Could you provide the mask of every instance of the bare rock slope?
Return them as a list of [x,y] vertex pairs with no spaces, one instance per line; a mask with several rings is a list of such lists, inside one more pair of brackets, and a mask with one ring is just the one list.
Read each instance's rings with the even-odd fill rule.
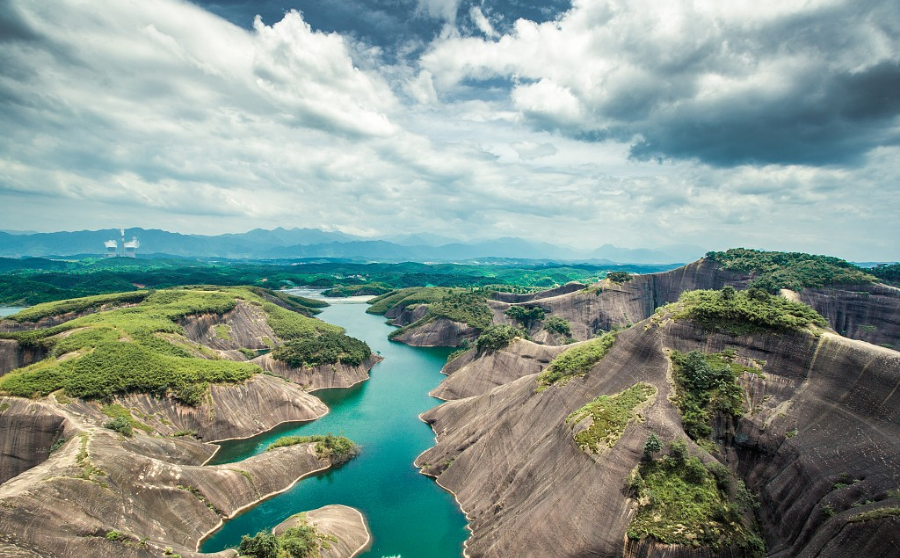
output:
[[[739,556],[728,549],[718,554],[707,549],[661,545],[650,540],[630,541],[624,536],[637,507],[627,487],[628,477],[641,459],[643,445],[651,431],[666,441],[685,437],[679,412],[672,404],[670,350],[716,352],[731,348],[741,360],[761,367],[760,373],[741,376],[746,412],[741,419],[718,420],[715,424],[716,456],[690,441],[689,450],[706,461],[720,460],[760,495],[758,515],[770,557],[900,556],[900,445],[900,353],[827,333],[791,333],[744,335],[709,334],[687,320],[676,321],[656,317],[620,333],[610,352],[584,377],[538,391],[535,374],[523,376],[478,395],[444,404],[422,415],[436,432],[438,444],[418,457],[417,466],[455,494],[470,521],[472,533],[465,552],[469,557],[542,556],[574,557]],[[600,456],[587,454],[577,446],[565,417],[599,395],[619,393],[638,382],[650,383],[658,392],[652,404],[642,412],[643,420],[630,423],[616,444]],[[534,369],[529,359],[521,359],[523,370]]]
[[[0,486],[0,528],[3,543],[10,547],[37,552],[41,556],[160,556],[167,547],[185,556],[193,556],[201,540],[227,518],[271,495],[287,489],[304,476],[330,466],[330,460],[318,458],[312,444],[279,449],[233,464],[205,467],[201,465],[209,453],[201,443],[187,438],[168,439],[139,436],[127,441],[113,431],[89,428],[80,432],[42,464]],[[231,550],[218,555],[235,555]]]
[[493,388],[524,376],[537,373],[544,369],[565,347],[539,345],[526,340],[517,338],[508,346],[496,351],[481,353],[473,349],[461,355],[446,365],[441,372],[449,376],[429,394],[444,400],[455,400],[487,392]]

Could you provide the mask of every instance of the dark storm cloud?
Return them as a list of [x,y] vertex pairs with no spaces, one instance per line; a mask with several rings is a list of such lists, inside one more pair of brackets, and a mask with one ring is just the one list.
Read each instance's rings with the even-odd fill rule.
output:
[[23,15],[13,3],[12,0],[0,0],[0,43],[5,43],[15,41],[25,41],[36,40],[39,36],[30,26]]
[[691,106],[667,111],[645,122],[638,128],[624,128],[620,133],[630,135],[636,132],[643,134],[644,140],[634,145],[630,151],[638,160],[662,157],[695,158],[717,166],[731,166],[739,164],[796,163],[815,165],[858,164],[866,153],[877,146],[896,145],[900,139],[896,120],[900,112],[900,62],[884,62],[860,72],[831,75],[811,75],[797,82],[789,94],[777,98],[747,97],[714,104],[695,103]]
[[778,2],[703,4],[675,2],[650,9],[652,2],[582,1],[557,21],[546,24],[520,24],[498,40],[455,38],[439,41],[422,58],[422,65],[435,75],[439,93],[446,97],[463,90],[470,98],[473,80],[496,80],[496,76],[515,77],[510,100],[534,129],[554,131],[584,141],[615,140],[631,144],[631,155],[637,159],[695,159],[714,166],[782,164],[832,165],[858,164],[873,148],[898,144],[900,134],[900,3],[884,1],[812,2],[806,8]]

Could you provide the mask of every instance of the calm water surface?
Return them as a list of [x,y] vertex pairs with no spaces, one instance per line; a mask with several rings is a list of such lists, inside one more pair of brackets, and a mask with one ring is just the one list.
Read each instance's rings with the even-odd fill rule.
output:
[[360,556],[371,558],[398,556],[405,558],[459,558],[467,535],[465,518],[451,495],[440,488],[433,480],[418,473],[412,464],[417,455],[434,444],[434,436],[429,427],[418,419],[419,414],[440,403],[426,394],[444,378],[439,372],[450,350],[414,348],[388,341],[386,336],[393,328],[385,324],[384,317],[365,314],[367,304],[357,303],[335,303],[318,315],[322,320],[347,328],[347,334],[365,341],[385,359],[371,370],[371,379],[348,389],[321,390],[315,393],[331,408],[328,415],[310,423],[285,425],[252,439],[224,444],[214,463],[234,462],[262,452],[270,442],[284,435],[343,434],[362,446],[362,454],[340,468],[304,479],[292,489],[265,502],[228,522],[202,545],[202,552],[212,552],[237,545],[242,535],[269,529],[295,513],[331,504],[343,504],[357,508],[365,515],[373,535],[372,549]]
[[15,314],[24,309],[26,307],[0,307],[0,318],[11,315]]

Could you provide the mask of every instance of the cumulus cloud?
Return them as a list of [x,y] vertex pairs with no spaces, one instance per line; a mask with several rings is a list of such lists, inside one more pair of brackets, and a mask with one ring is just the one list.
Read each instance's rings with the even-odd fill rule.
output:
[[439,77],[435,83],[447,93],[466,81],[514,76],[518,81],[510,94],[511,103],[534,125],[582,138],[612,138],[633,143],[632,156],[642,159],[665,157],[696,159],[718,166],[777,163],[831,164],[856,163],[874,147],[900,141],[900,96],[888,93],[900,86],[900,4],[881,1],[824,0],[800,4],[771,1],[753,2],[671,2],[664,5],[648,0],[577,0],[571,10],[553,22],[517,21],[513,29],[497,41],[447,36],[421,57],[421,66]]
[[[519,20],[511,27],[495,12],[480,11],[503,36],[490,40],[448,31],[417,64],[379,65],[377,49],[341,34],[320,31],[297,11],[239,26],[179,0],[60,0],[51,4],[11,0],[0,14],[3,51],[0,55],[0,200],[4,205],[4,228],[44,229],[138,226],[213,233],[279,226],[308,226],[385,235],[426,231],[453,237],[519,236],[592,248],[605,243],[647,247],[676,240],[715,248],[742,245],[823,252],[862,258],[897,258],[897,201],[896,178],[900,148],[892,144],[896,97],[895,34],[870,35],[867,25],[891,26],[890,17],[850,21],[835,37],[852,39],[844,50],[816,58],[810,45],[827,9],[840,16],[851,10],[843,3],[816,3],[807,14],[779,1],[736,14],[697,1],[697,15],[679,4],[668,13],[645,8],[643,16],[614,2],[580,1],[555,22]],[[867,154],[863,165],[796,164],[807,143],[818,141],[818,149]],[[830,124],[820,107],[833,107],[847,127],[836,139],[816,134]],[[793,98],[800,83],[815,83],[801,102]],[[435,3],[471,14],[472,4]],[[770,162],[779,144],[792,156]],[[722,115],[723,131],[716,130],[714,114]],[[663,164],[643,160],[663,156]]]

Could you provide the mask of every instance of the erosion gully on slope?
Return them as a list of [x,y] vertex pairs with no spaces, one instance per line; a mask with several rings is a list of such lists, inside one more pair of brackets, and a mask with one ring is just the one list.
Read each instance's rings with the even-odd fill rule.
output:
[[388,341],[387,335],[393,328],[386,324],[383,317],[364,313],[367,307],[359,300],[344,301],[329,299],[332,304],[318,317],[347,329],[347,334],[363,340],[385,359],[371,371],[371,379],[348,389],[322,390],[314,393],[329,406],[331,412],[318,420],[301,424],[285,424],[252,439],[223,443],[213,463],[234,462],[264,451],[271,442],[284,435],[343,434],[361,446],[361,454],[342,467],[302,480],[290,490],[268,500],[227,522],[202,545],[202,552],[213,552],[237,545],[242,535],[270,529],[293,514],[331,504],[343,504],[359,509],[365,516],[373,535],[372,548],[361,556],[368,557],[401,556],[405,558],[459,558],[467,535],[465,518],[454,499],[431,479],[419,474],[413,464],[415,457],[434,443],[433,432],[417,416],[440,402],[426,394],[443,379],[439,372],[450,350],[414,348]]

